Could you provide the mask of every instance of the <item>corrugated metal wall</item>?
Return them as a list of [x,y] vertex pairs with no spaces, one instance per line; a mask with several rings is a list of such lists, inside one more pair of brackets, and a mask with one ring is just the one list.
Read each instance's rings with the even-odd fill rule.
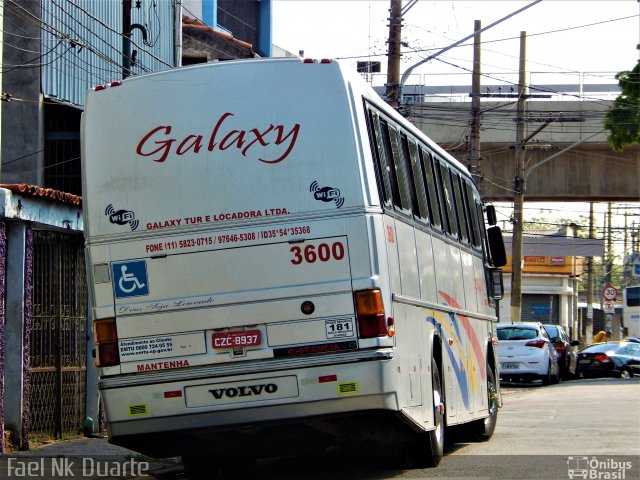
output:
[[522,298],[521,321],[538,322],[546,324],[560,324],[559,308],[560,296],[552,294],[523,294]]
[[[97,84],[105,83],[122,78],[122,2],[114,0],[42,0],[42,20],[43,24],[41,52],[42,78],[42,90],[45,96],[80,106],[84,104],[86,91]],[[132,69],[134,75],[170,68],[174,66],[174,50],[175,0],[132,0],[131,23],[144,26],[147,31],[146,42],[140,29],[132,29],[132,50],[137,51],[136,63]]]

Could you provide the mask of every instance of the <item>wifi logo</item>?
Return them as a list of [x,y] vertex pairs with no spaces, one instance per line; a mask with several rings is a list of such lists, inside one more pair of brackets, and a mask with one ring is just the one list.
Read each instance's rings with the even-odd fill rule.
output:
[[135,217],[135,213],[132,211],[122,209],[117,211],[116,212],[112,204],[111,204],[106,207],[105,213],[109,218],[110,223],[120,225],[124,225],[129,224],[132,231],[136,230],[139,225],[139,221]]
[[344,204],[345,200],[341,195],[340,191],[338,188],[326,186],[321,188],[315,180],[310,186],[310,192],[312,192],[315,200],[326,202],[334,202],[337,208],[341,208]]

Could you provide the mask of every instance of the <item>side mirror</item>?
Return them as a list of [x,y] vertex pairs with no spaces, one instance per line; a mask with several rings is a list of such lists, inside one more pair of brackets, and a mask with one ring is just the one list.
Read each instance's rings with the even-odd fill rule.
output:
[[497,217],[495,209],[496,208],[492,205],[486,205],[485,209],[487,218],[487,221],[490,226],[493,226],[497,224]]
[[501,231],[498,226],[494,226],[487,229],[487,233],[490,257],[491,265],[495,267],[501,267],[507,264],[504,242]]
[[581,343],[577,340],[573,340],[575,341],[571,341],[570,344],[572,346],[579,346],[580,344]]
[[491,297],[495,300],[499,300],[503,298],[504,294],[504,289],[502,271],[500,268],[490,268],[489,272],[491,284]]

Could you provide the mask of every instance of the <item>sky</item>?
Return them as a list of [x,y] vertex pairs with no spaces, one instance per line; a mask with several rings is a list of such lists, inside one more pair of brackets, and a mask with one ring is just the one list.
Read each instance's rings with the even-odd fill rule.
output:
[[[609,83],[614,81],[611,74],[634,68],[640,53],[636,47],[640,40],[640,3],[636,0],[544,0],[482,33],[482,57],[483,73],[493,73],[511,83],[518,76],[520,31],[526,32],[526,69],[534,83],[556,82],[561,74],[565,83],[583,73],[586,83]],[[296,54],[302,49],[305,57],[342,59],[346,61],[367,60],[380,60],[385,74],[390,0],[322,0],[273,0],[273,43]],[[533,2],[512,0],[492,1],[432,1],[420,0],[403,15],[402,37],[404,42],[401,72],[440,49],[450,45],[472,33],[475,20],[481,20],[483,28]],[[447,76],[440,82],[429,81],[432,84],[469,84],[472,64],[472,39],[465,46],[457,47],[413,71],[422,74]],[[409,78],[406,84],[418,83],[424,77]],[[403,0],[403,6],[409,6],[410,0]]]
[[[615,73],[634,68],[640,56],[640,3],[636,0],[544,0],[482,33],[482,74],[490,74],[493,83],[517,83],[521,31],[526,32],[526,67],[530,83],[616,83]],[[386,80],[386,59],[390,0],[273,0],[273,43],[295,54],[302,50],[306,58],[332,58],[354,63],[359,60],[376,60],[382,62],[382,74],[373,79],[374,85],[382,85]],[[404,42],[401,72],[441,49],[473,33],[474,20],[480,20],[483,28],[533,2],[529,1],[506,0],[498,1],[434,1],[420,0],[403,15],[402,38]],[[471,85],[472,53],[472,39],[465,46],[457,47],[416,69],[406,84],[425,83],[433,85]],[[525,206],[525,218],[550,218],[550,228],[554,228],[552,217],[577,220],[588,216],[589,203],[546,204],[527,202]],[[614,208],[614,225],[623,225],[625,205],[617,204]],[[597,224],[604,225],[605,204],[596,204]],[[499,218],[508,219],[512,211],[512,205],[503,205],[498,208]],[[630,224],[640,222],[640,204],[632,204],[634,216],[627,219]],[[622,234],[618,230],[616,240],[622,244]],[[403,6],[410,5],[410,0],[403,0]]]

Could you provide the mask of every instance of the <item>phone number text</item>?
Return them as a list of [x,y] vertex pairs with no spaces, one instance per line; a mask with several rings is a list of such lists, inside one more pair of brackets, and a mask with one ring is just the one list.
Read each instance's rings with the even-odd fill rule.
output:
[[307,225],[303,226],[286,227],[261,230],[252,232],[247,232],[228,234],[212,235],[196,237],[178,240],[171,240],[163,242],[157,242],[145,244],[145,253],[159,253],[167,251],[193,248],[217,245],[248,242],[263,239],[285,238],[291,236],[307,235],[311,233],[311,227]]

